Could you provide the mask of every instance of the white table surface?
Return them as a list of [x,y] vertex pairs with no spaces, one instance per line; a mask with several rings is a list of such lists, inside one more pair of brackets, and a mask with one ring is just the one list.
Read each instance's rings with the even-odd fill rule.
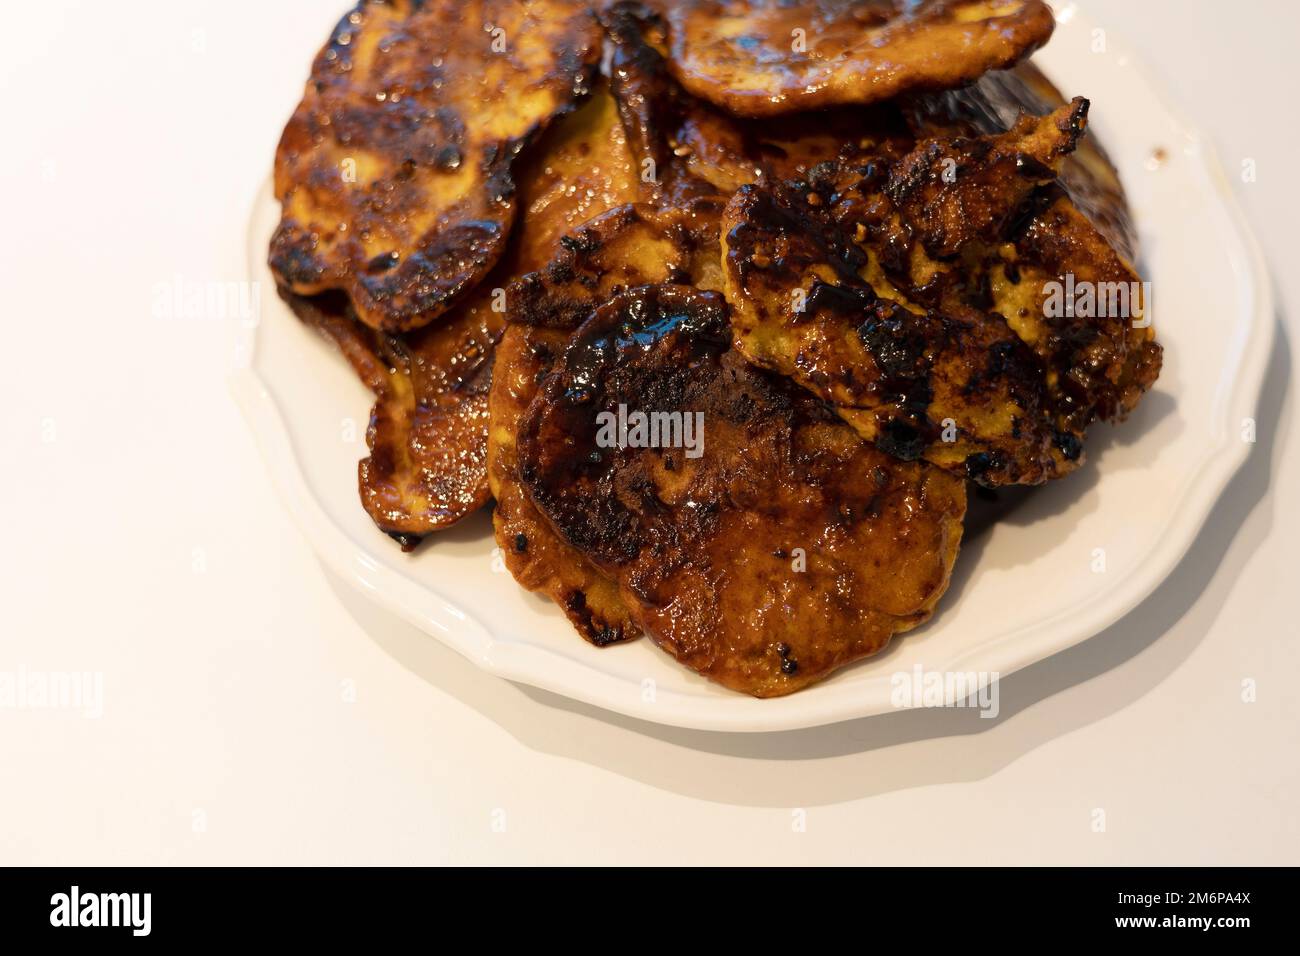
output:
[[[1292,381],[1300,290],[1295,237],[1300,7],[1285,1],[1244,0],[1231,10],[1207,0],[1088,0],[1087,13],[1141,52],[1186,115],[1209,133],[1229,170],[1256,159],[1258,181],[1234,186],[1275,270],[1281,327],[1259,417],[1259,443],[1183,564],[1155,595],[1104,635],[1002,682],[1002,717],[980,721],[972,711],[917,711],[780,736],[732,736],[654,728],[500,681],[381,612],[323,571],[278,502],[225,383],[233,361],[230,321],[156,317],[157,284],[243,279],[246,215],[315,53],[346,0],[78,3],[48,1],[9,8],[0,78],[4,356],[0,385],[5,461],[0,477],[0,672],[102,672],[104,713],[97,720],[76,710],[0,707],[0,863],[1300,863],[1300,634],[1294,608],[1300,586],[1300,462]],[[1214,268],[1214,236],[1205,236],[1205,269]],[[1242,702],[1245,679],[1256,681],[1257,700]]]

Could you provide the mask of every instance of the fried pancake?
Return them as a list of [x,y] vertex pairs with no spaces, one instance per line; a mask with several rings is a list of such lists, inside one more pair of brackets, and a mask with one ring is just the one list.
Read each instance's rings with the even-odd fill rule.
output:
[[371,454],[359,464],[359,488],[364,507],[378,526],[410,550],[427,534],[446,527],[481,507],[488,499],[488,400],[494,348],[505,326],[505,282],[544,265],[561,234],[593,214],[628,197],[621,186],[631,175],[625,150],[610,149],[621,142],[616,108],[603,84],[580,109],[557,120],[521,161],[517,201],[526,216],[501,262],[481,287],[434,324],[406,333],[381,333],[360,322],[342,292],[309,298],[282,293],[300,317],[332,338],[376,397],[367,434]]
[[[966,255],[972,264],[965,272],[979,274],[993,309],[1004,316],[1047,366],[1050,387],[1066,414],[1064,429],[1079,436],[1094,419],[1119,420],[1127,416],[1159,376],[1163,352],[1155,337],[1145,290],[1133,262],[1137,241],[1119,176],[1102,148],[1089,134],[1060,166],[1059,182],[1038,187],[1016,212],[1015,228],[1000,248],[967,248]],[[1022,111],[1040,113],[1063,105],[1063,96],[1030,64],[1022,64],[1012,72],[988,75],[967,90],[917,98],[908,105],[909,122],[919,131],[954,136],[995,135],[1013,127]],[[1097,290],[1129,290],[1130,307],[1119,314],[1078,315],[1047,309],[1048,297],[1067,286]],[[1132,290],[1140,290],[1142,313],[1139,320]]]
[[[557,537],[524,494],[518,482],[514,443],[519,417],[574,329],[609,297],[630,286],[670,281],[721,289],[717,223],[723,203],[718,191],[730,192],[761,174],[798,175],[840,153],[846,142],[862,148],[875,141],[867,135],[905,137],[906,129],[859,110],[786,122],[782,135],[736,120],[682,92],[647,37],[653,31],[654,19],[639,3],[618,3],[603,15],[611,38],[610,83],[622,118],[623,136],[612,135],[607,156],[627,156],[633,172],[623,180],[626,190],[662,207],[628,204],[566,235],[549,267],[511,286],[511,324],[498,347],[490,403],[489,475],[495,500],[494,523],[497,541],[513,575],[524,587],[545,594],[561,607],[585,639],[600,646],[640,634],[611,582]],[[648,158],[658,174],[647,183],[639,174]]]
[[281,295],[301,319],[332,339],[376,397],[366,434],[370,455],[358,464],[358,485],[363,506],[377,526],[400,543],[404,550],[411,551],[424,535],[448,526],[483,506],[489,497],[486,475],[487,408],[493,350],[504,320],[485,297],[455,309],[447,320],[403,336],[376,332],[360,322],[341,293],[308,298],[281,289]]
[[[1064,96],[1030,60],[1009,70],[990,72],[964,89],[908,97],[903,105],[904,118],[918,139],[939,135],[962,136],[995,135],[1009,131],[1023,114],[1047,115],[1068,104]],[[1125,192],[1114,164],[1094,133],[1090,131],[1062,164],[1058,179],[1075,206],[1084,214],[1111,247],[1130,263],[1136,258],[1137,240]]]
[[1066,156],[1073,152],[1086,127],[1088,101],[1078,98],[1045,117],[1023,116],[1007,133],[991,136],[953,137],[942,136],[920,139],[913,150],[892,166],[885,192],[910,233],[932,259],[952,259],[970,242],[989,243],[1001,238],[1029,195],[1038,186],[1053,183]]
[[495,537],[509,571],[523,588],[546,595],[559,606],[583,638],[599,647],[640,637],[640,629],[635,625],[613,582],[559,537],[531,503],[519,481],[516,442],[517,424],[536,390],[539,381],[563,349],[571,332],[510,324],[497,348],[490,402],[489,476],[496,503],[493,515]]
[[558,120],[521,164],[519,204],[523,214],[511,267],[511,279],[544,267],[558,251],[562,236],[611,208],[636,200],[638,193],[634,161],[621,125],[617,105],[605,80],[599,80],[590,99],[575,112]]
[[[884,647],[892,635],[926,621],[946,587],[958,547],[965,506],[964,482],[924,463],[901,463],[872,448],[808,393],[745,362],[731,350],[727,306],[721,295],[679,285],[635,288],[607,302],[582,326],[530,405],[518,431],[521,472],[528,494],[559,534],[615,580],[634,618],[652,638],[684,665],[732,689],[765,698],[790,693]],[[631,439],[601,440],[601,414],[621,405],[649,415],[702,416],[702,447],[650,447]]]
[[557,254],[547,266],[514,282],[508,291],[511,303],[510,322],[573,332],[605,300],[631,286],[659,283],[690,284],[706,289],[721,289],[722,278],[718,254],[719,223],[725,200],[709,195],[680,206],[660,208],[634,202],[610,210],[562,237]]
[[[1149,293],[1131,263],[1112,246],[1063,189],[1054,188],[1036,195],[1033,214],[1027,217],[1014,242],[1014,259],[988,268],[993,305],[1040,356],[1048,370],[1048,384],[1066,415],[1062,428],[1080,435],[1094,420],[1119,421],[1127,417],[1159,377],[1164,353],[1155,336]],[[1047,306],[1054,292],[1071,286],[1131,297],[1132,307],[1092,314],[1057,312]]]
[[494,514],[495,535],[512,575],[526,588],[545,594],[563,609],[582,637],[599,646],[639,636],[640,631],[611,581],[556,535],[528,498],[519,482],[516,434],[523,413],[575,329],[598,306],[629,286],[669,279],[720,289],[718,230],[721,200],[703,198],[684,207],[661,210],[635,203],[616,208],[565,236],[548,267],[518,280],[508,290],[512,319],[498,348],[490,404],[489,472],[497,504]]
[[743,188],[725,214],[728,299],[734,303],[737,347],[756,364],[786,374],[835,406],[845,421],[882,450],[906,462],[922,458],[988,485],[1040,482],[1057,474],[1063,454],[1054,446],[1051,407],[1043,386],[1043,371],[1034,354],[998,316],[967,309],[955,315],[910,306],[880,293],[859,274],[870,266],[866,254],[809,209],[808,199],[821,194],[785,186]]
[[601,15],[609,36],[611,84],[638,169],[654,174],[642,182],[642,200],[663,205],[679,205],[701,195],[732,195],[740,186],[764,176],[783,179],[801,177],[818,164],[895,141],[909,146],[914,138],[897,109],[852,107],[787,117],[779,124],[740,119],[684,91],[671,72],[664,53],[665,27],[662,18],[642,3],[621,0]]
[[600,27],[585,4],[568,0],[399,0],[387,3],[363,0],[338,26],[317,58],[303,99],[282,135],[275,162],[275,192],[282,205],[282,221],[271,243],[270,264],[280,283],[304,296],[334,289],[345,290],[365,324],[390,333],[415,329],[443,315],[480,282],[503,254],[517,210],[512,166],[527,143],[557,115],[570,111],[587,90],[600,53]]
[[1061,433],[1041,362],[1000,316],[957,294],[935,298],[934,281],[945,281],[944,266],[969,244],[995,242],[1036,184],[1053,179],[1053,170],[1082,131],[1083,102],[1037,121],[1027,118],[1001,137],[923,140],[896,162],[879,159],[853,169],[842,164],[817,170],[812,182],[744,187],[731,202],[724,217],[727,292],[734,308],[737,347],[753,361],[790,376],[833,405],[862,436],[901,460],[925,459],[984,484],[1038,483],[1068,471],[1080,458],[1073,436]]
[[[510,325],[497,347],[489,403],[488,476],[496,505],[493,515],[495,537],[508,569],[523,588],[545,594],[561,607],[583,638],[599,647],[640,636],[613,584],[558,538],[537,512],[518,483],[514,440],[518,420],[555,355],[559,354],[572,330]],[[547,138],[538,170],[529,179],[538,185],[525,208],[519,262],[533,270],[540,269],[552,255],[565,262],[574,254],[569,230],[595,215],[637,198],[638,180],[612,96],[602,88],[576,115],[561,120]],[[514,313],[538,307],[517,285],[507,288],[505,300]],[[595,289],[582,289],[583,311],[590,311]]]
[[1047,42],[1055,27],[1051,10],[1040,0],[807,0],[682,0],[666,4],[672,68],[686,90],[741,116],[764,117],[851,103],[876,103],[909,91],[946,89],[961,86],[991,70],[1008,68]]
[[[647,203],[678,204],[715,191],[711,184],[689,171],[685,153],[679,150],[675,134],[685,115],[699,112],[697,102],[685,94],[671,77],[662,53],[651,41],[652,33],[659,25],[659,18],[642,3],[621,0],[602,10],[601,19],[608,40],[608,69],[612,93],[617,103],[628,147],[635,164],[641,199]],[[725,126],[727,119],[718,116],[716,124]]]
[[1159,374],[1160,352],[1150,328],[1135,328],[1131,315],[1056,315],[1045,306],[1051,283],[1136,283],[1138,277],[1064,193],[1055,176],[1084,131],[1087,103],[1079,99],[1040,119],[1022,115],[1009,131],[993,136],[936,136],[922,139],[902,158],[879,157],[854,168],[843,163],[815,170],[810,182],[740,190],[723,225],[728,252],[727,289],[736,310],[737,346],[757,363],[790,375],[833,405],[864,436],[905,460],[919,455],[986,485],[1038,483],[1071,471],[1083,461],[1083,436],[1093,420],[1123,418]]

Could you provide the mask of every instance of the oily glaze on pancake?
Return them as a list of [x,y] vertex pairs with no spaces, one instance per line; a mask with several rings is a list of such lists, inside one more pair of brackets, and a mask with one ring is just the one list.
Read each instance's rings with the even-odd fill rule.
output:
[[586,4],[565,0],[397,0],[387,3],[365,0],[343,19],[316,60],[304,97],[285,129],[276,155],[275,192],[282,205],[282,219],[271,245],[270,264],[279,281],[295,293],[309,295],[335,289],[347,292],[361,321],[388,333],[415,329],[443,315],[480,282],[503,254],[517,212],[513,167],[521,151],[553,118],[570,110],[587,91],[600,53],[600,29]]
[[664,282],[695,285],[708,289],[721,289],[721,269],[718,254],[719,221],[724,204],[722,197],[706,196],[681,206],[661,208],[633,202],[610,210],[564,236],[554,258],[544,268],[521,278],[510,286],[511,323],[573,331],[593,310],[613,295],[632,286]]
[[610,147],[621,136],[613,100],[602,84],[584,106],[556,122],[520,162],[517,201],[526,214],[505,255],[486,281],[436,323],[403,334],[377,332],[359,321],[341,292],[310,298],[283,293],[299,316],[331,337],[376,396],[367,436],[371,453],[359,465],[359,489],[364,506],[376,524],[410,551],[424,536],[448,526],[483,506],[488,500],[488,393],[492,376],[493,353],[504,328],[508,303],[504,288],[510,279],[544,265],[562,234],[597,211],[627,198],[620,185],[631,176],[624,153]]
[[[1090,132],[1060,166],[1058,182],[1036,190],[1017,215],[1016,232],[1001,249],[969,250],[982,264],[992,308],[1003,316],[1049,367],[1049,383],[1068,417],[1066,429],[1079,435],[1093,419],[1123,420],[1157,379],[1162,365],[1162,349],[1157,341],[1145,290],[1142,294],[1143,315],[1133,322],[1125,315],[1073,315],[1047,308],[1050,291],[1068,286],[1116,290],[1142,289],[1134,260],[1138,243],[1118,172]],[[1064,106],[1062,94],[1028,62],[1007,73],[989,74],[969,89],[915,98],[906,107],[909,123],[922,135],[967,137],[999,134],[1011,128],[1021,113],[1042,114]]]
[[509,569],[521,585],[549,597],[563,609],[582,637],[599,646],[635,637],[640,633],[615,585],[584,557],[557,536],[526,495],[519,479],[516,438],[520,418],[576,327],[609,298],[630,286],[671,279],[719,289],[721,282],[718,246],[719,200],[705,198],[681,208],[660,210],[635,203],[614,208],[564,237],[546,268],[523,277],[508,288],[511,321],[498,348],[490,401],[489,472],[497,504],[494,514],[495,535]]
[[[550,596],[587,640],[602,645],[639,634],[611,581],[556,536],[521,490],[515,460],[515,434],[520,416],[574,329],[612,295],[633,285],[672,281],[716,289],[721,287],[717,226],[724,194],[762,174],[797,175],[851,147],[865,146],[873,130],[885,137],[886,122],[870,111],[842,111],[843,115],[791,120],[774,130],[737,120],[682,92],[652,41],[657,20],[640,4],[613,4],[602,16],[610,37],[610,84],[622,121],[622,133],[611,135],[609,149],[600,152],[603,162],[618,156],[625,195],[661,205],[630,205],[593,220],[564,237],[551,264],[509,288],[510,324],[498,348],[490,404],[489,475],[495,500],[494,523],[498,545],[512,574],[524,587]],[[889,136],[907,136],[906,128],[899,118],[887,126]],[[641,176],[648,165],[657,175]]]
[[504,321],[484,300],[457,308],[447,320],[403,336],[376,332],[359,321],[342,294],[303,298],[281,288],[282,297],[302,320],[332,339],[376,397],[366,434],[370,454],[358,465],[358,485],[363,506],[377,526],[409,551],[427,534],[450,525],[483,506],[489,497],[486,475],[487,402],[492,370],[491,356]]
[[602,14],[609,38],[611,84],[638,170],[642,172],[642,200],[663,205],[678,205],[692,198],[710,194],[731,195],[738,188],[763,176],[782,179],[803,176],[817,164],[888,142],[910,145],[913,137],[898,109],[850,107],[782,118],[779,123],[740,119],[683,90],[664,55],[664,20],[644,4],[620,0]]
[[[1023,114],[1038,116],[1053,113],[1069,103],[1062,93],[1048,80],[1031,59],[1009,70],[990,72],[968,87],[949,91],[905,97],[900,106],[908,126],[918,138],[937,136],[992,136],[1009,131]],[[1130,263],[1137,259],[1137,236],[1119,174],[1096,133],[1090,130],[1061,165],[1058,179],[1071,200],[1115,251]]]
[[[270,256],[283,295],[303,320],[332,338],[376,398],[358,481],[367,512],[406,549],[496,497],[494,529],[501,556],[519,584],[554,600],[586,641],[601,647],[647,634],[686,666],[730,688],[763,697],[790,693],[886,646],[892,635],[926,621],[946,588],[961,538],[967,477],[987,486],[1040,482],[1077,468],[1091,421],[1125,416],[1156,377],[1161,358],[1151,330],[1123,315],[1055,314],[1046,305],[1051,284],[1135,282],[1133,232],[1114,166],[1084,135],[1087,101],[1068,102],[1023,58],[1052,32],[1051,14],[1039,0],[362,0],[331,36],[277,152],[276,189],[284,214]],[[650,412],[669,440],[597,439],[600,411]],[[680,424],[699,412],[695,445]]]
[[[1078,99],[1044,118],[1022,117],[1009,132],[991,137],[933,137],[920,140],[908,155],[819,168],[809,182],[741,189],[729,208],[723,229],[728,249],[727,290],[736,311],[737,346],[753,361],[791,376],[833,405],[865,437],[904,459],[923,457],[986,485],[1036,484],[1071,471],[1083,460],[1083,434],[1094,419],[1116,417],[1120,407],[1132,408],[1158,370],[1158,347],[1125,316],[1051,317],[1043,302],[1044,281],[1071,268],[1079,281],[1119,275],[1119,259],[1063,194],[1055,173],[1082,133],[1087,104]],[[1131,342],[1140,338],[1145,347],[1131,353]]]
[[1027,118],[1003,137],[922,140],[906,156],[819,168],[811,182],[745,187],[733,199],[724,218],[727,290],[734,308],[737,347],[753,361],[790,376],[833,405],[868,440],[903,460],[923,458],[988,485],[1041,482],[1067,471],[1080,458],[1071,437],[1058,434],[1058,416],[1040,360],[999,314],[987,310],[967,286],[936,299],[947,265],[972,244],[996,243],[1025,199],[1038,185],[1054,180],[1053,169],[1082,132],[1084,102],[1037,121]]
[[[578,331],[522,418],[518,437],[521,475],[530,497],[562,537],[618,582],[624,601],[643,630],[684,665],[730,688],[765,698],[790,693],[884,647],[892,635],[925,621],[946,587],[959,544],[965,501],[964,482],[923,462],[901,463],[868,445],[815,398],[787,381],[757,369],[729,350],[730,330],[723,296],[683,286],[649,286],[630,290],[606,303]],[[642,441],[602,441],[599,415],[621,406],[655,416],[696,416],[696,442],[648,448]]]
[[678,0],[663,4],[669,25],[670,63],[685,89],[741,116],[771,116],[852,103],[875,103],[909,91],[947,89],[964,85],[990,70],[1008,68],[1044,44],[1055,29],[1051,10],[1040,0]]
[[[613,584],[557,537],[528,500],[518,482],[515,452],[516,425],[539,380],[566,342],[571,330],[509,325],[497,347],[489,402],[488,479],[496,504],[493,515],[495,537],[507,568],[522,587],[549,596],[565,613],[581,636],[600,647],[640,636]],[[524,271],[541,269],[553,256],[565,261],[572,255],[570,231],[588,219],[638,197],[638,180],[612,96],[601,86],[589,104],[557,124],[530,179],[540,186],[525,207],[520,259]],[[534,306],[517,284],[505,289],[508,319]],[[596,288],[579,290],[583,310],[589,311]]]
[[493,515],[495,537],[508,570],[523,588],[545,595],[561,608],[582,638],[599,647],[633,639],[641,635],[614,583],[555,533],[528,498],[518,478],[516,432],[520,418],[535,393],[538,384],[566,344],[571,332],[510,324],[497,348],[490,399],[489,478],[496,503]]

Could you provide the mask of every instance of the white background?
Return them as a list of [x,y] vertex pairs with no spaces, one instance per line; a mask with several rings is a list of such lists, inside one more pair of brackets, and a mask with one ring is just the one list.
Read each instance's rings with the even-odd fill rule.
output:
[[[315,52],[342,11],[342,0],[10,4],[0,76],[4,352],[0,385],[5,461],[0,476],[0,671],[102,671],[104,716],[90,720],[77,711],[0,708],[0,863],[1125,863],[1300,863],[1300,635],[1296,620],[1300,471],[1292,379],[1300,292],[1295,245],[1299,7],[1287,2],[1086,2],[1088,15],[1138,51],[1186,116],[1206,130],[1229,171],[1254,158],[1259,180],[1234,185],[1274,270],[1282,325],[1260,412],[1260,442],[1183,564],[1156,594],[1107,633],[1002,682],[1002,717],[983,721],[970,712],[912,712],[779,736],[731,736],[654,728],[497,680],[380,611],[322,570],[278,502],[226,387],[235,334],[228,319],[160,319],[152,313],[158,283],[243,279],[247,214]],[[1205,236],[1204,269],[1215,269],[1215,237]],[[1242,680],[1257,681],[1257,702],[1241,701]],[[1106,832],[1094,832],[1094,810],[1105,810]]]

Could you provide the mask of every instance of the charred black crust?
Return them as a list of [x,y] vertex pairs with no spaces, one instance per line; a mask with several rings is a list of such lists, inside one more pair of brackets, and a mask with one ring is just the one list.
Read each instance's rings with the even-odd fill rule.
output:
[[400,545],[402,551],[408,553],[413,551],[420,543],[423,539],[422,535],[393,531],[385,531],[385,533]]
[[626,635],[624,627],[619,624],[611,624],[600,619],[588,606],[586,594],[582,591],[575,589],[568,594],[563,603],[567,615],[585,638],[594,645],[601,648],[623,641]]
[[636,558],[642,545],[642,517],[657,508],[652,489],[629,463],[639,455],[638,450],[597,447],[597,416],[622,404],[648,411],[678,411],[706,386],[713,386],[716,373],[701,381],[699,371],[713,365],[729,345],[728,309],[720,294],[666,285],[637,287],[601,306],[574,336],[525,413],[519,428],[520,477],[531,499],[565,541],[601,563],[618,565]]
[[916,461],[922,458],[928,442],[925,434],[913,424],[891,417],[882,424],[876,439],[876,446],[882,451],[902,461]]
[[1082,442],[1079,436],[1066,432],[1058,432],[1054,437],[1054,442],[1061,452],[1065,459],[1072,462],[1077,460],[1082,456],[1083,450]]
[[914,379],[928,375],[931,346],[923,330],[915,321],[910,311],[894,303],[886,303],[878,300],[865,310],[867,317],[858,328],[858,336],[885,377],[893,379]]
[[647,39],[650,33],[662,35],[665,28],[662,17],[645,3],[628,0],[621,0],[610,5],[598,15],[610,40],[610,83],[625,134],[638,170],[648,161],[654,164],[655,176],[642,184],[645,199],[654,203],[675,202],[716,193],[716,188],[692,175],[675,158],[671,148],[672,132],[677,129],[688,108],[699,106],[688,98],[670,72],[667,61]]
[[[844,283],[856,283],[860,290],[864,285],[856,279],[858,271],[867,261],[866,255],[831,220],[825,211],[808,203],[808,195],[821,195],[805,183],[777,183],[764,185],[757,184],[742,186],[733,199],[731,208],[738,210],[735,223],[727,232],[728,259],[734,262],[742,282],[751,270],[759,270],[770,276],[794,280],[808,265],[825,260],[835,269]],[[798,238],[782,248],[783,254],[771,256],[760,250],[774,234]]]
[[[1131,269],[1076,215],[1054,169],[1086,131],[1088,103],[1081,98],[1038,117],[1021,113],[1006,126],[995,116],[981,130],[962,119],[947,130],[933,124],[907,153],[897,150],[817,165],[801,181],[759,182],[739,189],[726,214],[727,267],[739,295],[758,310],[736,329],[741,349],[751,324],[765,325],[777,337],[756,339],[750,358],[792,376],[838,408],[884,451],[909,460],[922,444],[954,440],[939,419],[970,422],[957,429],[958,455],[937,446],[921,454],[985,484],[1038,483],[1072,470],[1082,458],[1082,437],[1091,421],[1122,417],[1154,378],[1160,363],[1159,345],[1112,319],[1046,316],[1030,346],[996,310],[1001,294],[993,285],[1000,268],[1010,284],[1022,284],[1026,268],[1038,283],[1078,268],[1101,276],[1132,277]],[[873,287],[862,278],[868,250],[893,289]],[[797,289],[807,290],[806,309],[789,308],[783,299]],[[866,360],[840,344],[848,330],[855,331]],[[880,297],[901,295],[907,303],[882,308]]]
[[[798,374],[802,357],[808,360],[804,383],[824,399],[858,411],[870,411],[875,424],[871,438],[882,451],[907,462],[927,456],[931,445],[947,438],[939,420],[951,416],[957,407],[1016,403],[1015,433],[988,439],[996,444],[1019,443],[1015,455],[993,447],[973,465],[985,483],[1038,482],[1057,473],[1051,442],[1058,416],[1047,392],[1043,364],[998,315],[976,308],[981,297],[965,277],[956,285],[918,288],[911,282],[909,235],[889,219],[890,207],[877,200],[890,173],[890,163],[883,159],[864,165],[831,164],[819,169],[811,182],[761,183],[740,189],[726,213],[728,262],[742,294],[754,302],[762,322],[804,327],[791,341],[804,343],[791,366],[773,365],[788,374]],[[918,310],[883,297],[859,274],[870,247],[900,290],[912,300],[934,304]],[[855,358],[841,343],[852,332],[862,347],[863,358]],[[803,287],[812,276],[802,308],[789,304],[790,291]],[[961,318],[936,307],[954,296],[963,304]],[[968,444],[984,442],[982,436],[964,431],[958,436]],[[837,278],[829,283],[813,270],[829,266]],[[965,474],[969,469],[957,462],[948,466]]]
[[[764,696],[788,692],[855,658],[877,651],[903,616],[878,611],[880,588],[897,587],[911,624],[929,614],[929,600],[942,590],[955,550],[951,538],[964,507],[964,484],[926,465],[895,464],[864,442],[824,404],[785,378],[756,369],[731,348],[728,306],[719,294],[663,284],[632,288],[600,307],[573,337],[519,423],[517,448],[524,490],[552,529],[615,582],[637,625],[684,664],[728,685]],[[700,455],[681,454],[671,473],[661,449],[595,445],[595,416],[623,402],[643,412],[700,412],[709,438]],[[789,581],[768,556],[789,557],[780,542],[794,531],[824,544],[806,570]],[[587,595],[577,588],[558,596],[567,613],[594,644],[613,638],[587,619]],[[770,615],[755,628],[738,622],[731,608],[790,600],[791,614]],[[908,561],[892,560],[909,540]]]
[[616,242],[638,239],[641,230],[647,238],[667,239],[683,263],[689,262],[697,253],[716,247],[718,222],[723,205],[719,199],[704,197],[664,211],[636,203],[615,207],[562,237],[552,260],[542,269],[517,278],[507,288],[508,322],[548,329],[571,331],[583,323],[597,306],[629,288],[654,281],[689,283],[693,276],[670,274],[671,262],[656,262],[660,275],[645,276],[633,272],[613,248]]
[[[352,69],[358,30],[375,29],[366,18],[370,4],[364,2],[341,20],[313,65],[313,82],[285,131],[277,155],[277,193],[284,202],[284,215],[270,245],[269,263],[280,281],[302,291],[339,287],[349,293],[363,321],[386,332],[410,331],[427,324],[463,299],[501,257],[515,221],[513,163],[555,118],[573,111],[590,93],[598,68],[598,26],[593,14],[578,7],[556,28],[564,32],[544,70],[530,80],[554,92],[554,107],[520,124],[516,135],[497,141],[474,139],[466,96],[451,96],[432,104],[427,93],[447,76],[464,77],[433,57],[449,26],[439,17],[422,16],[425,4],[409,4],[392,12],[403,17],[404,46],[396,46],[385,72]],[[472,188],[435,226],[402,237],[403,250],[366,259],[359,240],[377,221],[400,232],[401,212],[431,202],[427,186],[416,180],[416,171],[443,172],[468,164],[476,174]],[[362,148],[378,159],[379,176],[371,181],[344,186],[335,165],[340,151]],[[299,221],[288,198],[297,189],[310,189],[312,211]],[[405,96],[369,92],[384,81],[406,80]],[[352,231],[331,235],[340,221]]]

